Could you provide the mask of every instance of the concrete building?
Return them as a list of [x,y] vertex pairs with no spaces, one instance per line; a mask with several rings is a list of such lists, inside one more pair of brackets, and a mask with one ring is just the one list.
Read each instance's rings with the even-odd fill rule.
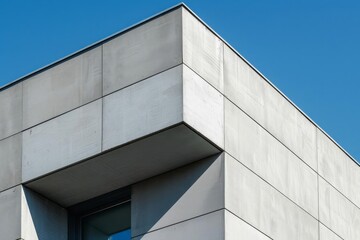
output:
[[261,239],[292,240],[360,240],[360,170],[358,164],[338,145],[262,75],[184,5],[179,5],[27,76],[1,89],[0,96],[0,240],[83,240],[126,239],[114,236],[119,232],[131,232],[131,239],[160,240],[204,239],[209,240]]

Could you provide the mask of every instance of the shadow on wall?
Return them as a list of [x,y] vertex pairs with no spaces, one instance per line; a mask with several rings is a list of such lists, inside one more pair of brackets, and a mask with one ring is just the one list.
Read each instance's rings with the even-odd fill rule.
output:
[[[136,239],[143,239],[145,233],[150,232],[187,220],[212,212],[219,210],[224,208],[224,160],[223,154],[217,154],[207,158],[203,159],[188,165],[135,184],[132,188],[131,212],[132,210],[131,225],[132,236]],[[22,238],[27,239],[50,240],[48,239],[64,240],[68,240],[68,221],[66,209],[50,201],[33,191],[24,187],[23,189],[24,193],[22,199],[23,214],[22,219]]]
[[67,228],[67,211],[63,208],[44,198],[38,194],[24,186],[23,190],[24,194],[23,193],[22,203],[24,214],[22,217],[22,227],[21,234],[24,239],[31,239],[46,240],[50,239],[63,240],[67,240],[68,235]]
[[137,184],[133,187],[132,196],[132,237],[139,237],[135,239],[142,239],[144,233],[150,232],[158,229],[214,211],[224,208],[224,182],[223,159],[223,154],[217,154],[213,156],[153,178]]

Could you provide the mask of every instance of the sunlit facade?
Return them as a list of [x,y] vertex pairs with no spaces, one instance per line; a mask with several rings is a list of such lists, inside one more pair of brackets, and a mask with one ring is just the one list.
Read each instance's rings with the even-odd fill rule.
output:
[[74,54],[32,74],[0,90],[0,240],[123,240],[127,239],[166,240],[202,239],[207,240],[233,239],[320,240],[360,239],[360,190],[360,167],[310,119],[228,44],[185,6],[181,4]]

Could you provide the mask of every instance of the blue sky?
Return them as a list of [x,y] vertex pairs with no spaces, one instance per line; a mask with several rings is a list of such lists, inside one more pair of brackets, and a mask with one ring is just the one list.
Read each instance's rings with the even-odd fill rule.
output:
[[[279,1],[257,0],[231,1],[227,0],[217,1],[184,1],[188,6],[246,58],[355,158],[360,159],[360,29],[360,1],[341,1],[329,0]],[[114,33],[178,3],[178,1],[138,1],[104,0],[100,1],[40,0],[0,0],[0,86],[12,81],[22,76]]]

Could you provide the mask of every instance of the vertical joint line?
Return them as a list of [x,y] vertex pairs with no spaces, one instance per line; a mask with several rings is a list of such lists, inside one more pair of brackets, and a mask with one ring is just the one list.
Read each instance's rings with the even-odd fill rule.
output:
[[104,50],[104,44],[102,44],[101,47],[101,153],[103,150],[104,146],[103,142],[104,142],[103,132],[104,134],[104,99],[103,94],[104,96],[104,66],[103,62]]

